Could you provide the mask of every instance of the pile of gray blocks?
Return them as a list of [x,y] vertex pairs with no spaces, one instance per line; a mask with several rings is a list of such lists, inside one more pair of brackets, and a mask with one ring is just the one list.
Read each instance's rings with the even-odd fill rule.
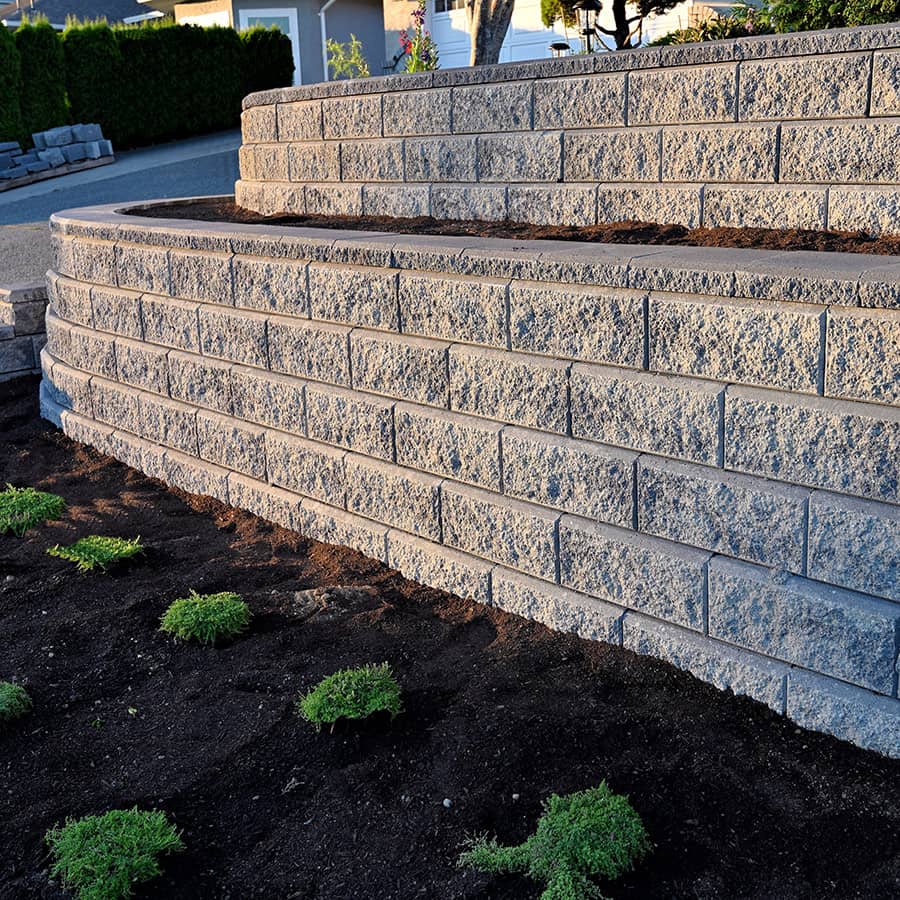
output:
[[0,285],[0,382],[40,371],[39,355],[46,341],[45,332],[45,312],[47,304],[47,285],[43,281],[11,285]]
[[0,180],[10,180],[24,177],[68,165],[113,156],[113,149],[111,141],[104,139],[100,125],[95,123],[58,127],[32,134],[34,148],[24,152],[18,142],[0,143]]

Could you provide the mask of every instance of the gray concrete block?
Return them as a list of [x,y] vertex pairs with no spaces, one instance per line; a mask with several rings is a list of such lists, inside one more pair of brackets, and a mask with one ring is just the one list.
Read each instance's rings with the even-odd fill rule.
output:
[[656,128],[648,129],[627,128],[585,132],[565,132],[563,136],[564,160],[563,179],[568,182],[658,182],[660,177],[660,130]]
[[74,139],[71,126],[60,126],[43,131],[43,142],[46,147],[62,147],[73,142]]
[[329,264],[313,262],[309,266],[309,292],[312,318],[393,331],[398,330],[397,272],[378,268]]
[[226,310],[208,306],[201,306],[199,313],[200,344],[203,354],[233,362],[265,368],[268,364],[267,331],[267,321],[264,315],[258,313]]
[[310,438],[356,451],[365,455],[386,460],[393,460],[393,403],[341,388],[309,384],[306,387],[307,433]]
[[175,449],[192,456],[198,456],[197,423],[197,410],[192,406],[142,392],[139,397],[139,435],[158,444]]
[[382,182],[403,181],[404,165],[403,140],[380,140],[342,141],[340,150],[341,180],[348,182]]
[[450,344],[429,340],[354,330],[350,339],[350,350],[352,359],[353,387],[401,399],[409,400],[433,406],[447,407],[448,400],[447,350]]
[[91,401],[94,417],[114,427],[124,429],[134,434],[140,434],[139,393],[136,389],[99,378],[92,378],[91,383]]
[[66,164],[66,158],[62,151],[57,148],[49,148],[45,150],[39,150],[38,155],[40,159],[51,167],[58,167]]
[[510,82],[509,83],[476,85],[454,88],[452,94],[452,123],[454,133],[476,133],[515,131],[528,131],[532,126],[532,82]]
[[230,470],[235,470],[261,480],[266,479],[266,450],[264,429],[238,421],[230,417],[199,410],[196,417],[196,424],[200,457],[210,462],[216,463]]
[[306,262],[260,259],[238,256],[233,260],[235,305],[239,307],[276,312],[298,317],[309,317],[309,309]]
[[460,346],[450,348],[449,370],[450,376],[450,405],[452,409],[507,422],[565,434],[568,429],[568,364],[554,360],[543,360],[522,354]]
[[737,104],[737,67],[734,63],[630,72],[628,84],[628,124],[636,125],[671,123],[680,124],[710,122],[732,122],[736,120]]
[[270,367],[274,371],[330,383],[349,385],[350,373],[347,341],[350,329],[337,325],[291,319],[270,317],[268,321],[268,335]]
[[319,143],[301,143],[289,145],[288,155],[289,179],[296,182],[324,182],[341,180],[341,145],[337,143],[317,142]]
[[854,231],[862,231],[868,234],[894,233],[900,220],[900,189],[893,185],[884,187],[844,187],[836,185],[829,189],[829,227],[835,230]]
[[116,365],[114,341],[111,337],[86,329],[73,326],[70,330],[70,337],[69,360],[74,367],[86,371],[111,379],[115,379],[116,371]]
[[701,632],[705,627],[706,573],[711,554],[608,525],[600,524],[566,515],[561,519],[559,529],[560,583],[567,587]]
[[234,415],[240,419],[268,426],[297,435],[304,435],[306,431],[305,402],[305,383],[295,378],[255,369],[233,366],[231,374]]
[[72,365],[72,355],[71,326],[52,312],[52,307],[48,307],[46,317],[46,330],[48,341],[48,346],[54,358]]
[[41,360],[44,370],[43,384],[52,400],[60,406],[90,418],[94,417],[90,388],[91,376],[59,362],[52,362],[52,374],[48,374],[45,360],[51,359],[47,353],[41,355]]
[[583,77],[542,79],[534,82],[534,129],[572,129],[622,126],[626,125],[625,106],[626,91],[624,74],[618,73]]
[[315,184],[307,183],[305,187],[305,204],[304,211],[308,209],[323,215],[361,215],[363,210],[362,205],[362,185]]
[[139,341],[117,338],[115,342],[115,352],[118,380],[130,385],[164,395],[168,395],[168,367],[167,350],[149,345]]
[[783,481],[896,503],[900,500],[900,410],[831,399],[793,397],[773,392],[741,388],[728,388],[725,405],[725,466],[729,469],[776,478]]
[[159,476],[147,471],[151,477],[159,477],[167,483],[195,495],[208,496],[228,504],[228,473],[225,469],[172,450],[166,450],[162,462],[162,472]]
[[100,153],[101,157],[112,156],[113,154],[113,146],[111,141],[107,139],[99,141]]
[[228,477],[229,501],[235,507],[246,510],[263,519],[285,528],[298,529],[301,518],[301,498],[295,494],[231,471]]
[[100,141],[86,141],[84,144],[84,150],[86,158],[92,160],[100,158],[101,154]]
[[623,185],[605,186],[601,184],[597,189],[597,221],[601,224],[635,220],[663,224],[680,224],[690,228],[699,227],[701,223],[701,199],[703,190],[702,186],[642,185]]
[[323,114],[324,136],[327,139],[366,138],[382,136],[382,120],[381,105],[382,99],[380,95],[366,95],[353,97],[343,97],[323,100]]
[[838,309],[828,309],[825,370],[825,395],[900,406],[900,310]]
[[397,217],[401,218],[416,217],[428,215],[430,203],[430,188],[426,185],[403,185],[367,184],[362,187],[362,213],[366,215]]
[[502,433],[503,491],[508,495],[600,521],[631,527],[633,511],[634,464],[637,454],[600,445],[522,429],[506,427]]
[[[59,276],[54,273],[48,273],[47,285],[48,289],[48,298],[52,308],[59,317],[74,324],[84,325],[89,327],[93,326],[93,315],[91,303],[91,289],[90,285]],[[98,327],[102,328],[102,324],[98,323]]]
[[77,124],[72,126],[72,135],[75,142],[96,142],[102,140],[102,131],[100,125],[95,123],[88,124]]
[[458,186],[434,185],[431,189],[430,212],[435,218],[444,219],[498,221],[507,218],[507,188],[499,186]]
[[169,389],[171,398],[229,414],[232,412],[232,399],[230,369],[230,364],[220,362],[176,351],[170,351],[168,355],[169,379]]
[[775,222],[781,228],[824,230],[827,222],[828,189],[824,187],[789,188],[769,185],[732,187],[728,186],[710,185],[704,189],[703,222],[705,227],[720,227],[771,228]]
[[809,578],[894,600],[900,602],[900,509],[895,506],[860,500],[831,493],[816,491],[811,495],[809,519]]
[[[322,103],[318,100],[313,100],[294,103],[279,103],[271,109],[277,109],[277,139],[282,142],[305,141],[312,141],[321,140],[323,136]],[[264,140],[273,140],[270,129],[266,129]],[[246,124],[244,130],[244,141],[247,142]]]
[[373,523],[363,518],[305,498],[298,513],[296,528],[308,537],[322,542],[351,548],[373,559],[384,562],[386,555],[386,543],[387,527]]
[[719,434],[724,385],[678,377],[626,372],[606,367],[577,364],[572,369],[571,390],[572,432],[574,436],[598,441],[610,445],[646,451],[679,459],[716,465],[720,455],[721,445]]
[[164,295],[171,294],[170,286],[168,250],[157,247],[118,243],[116,247],[116,266],[117,284],[122,287]]
[[30,336],[22,336],[0,341],[0,373],[4,374],[14,372],[28,372],[37,367],[37,361],[34,355],[33,343]]
[[231,259],[229,255],[211,253],[207,251],[199,252],[180,251],[172,250],[169,254],[172,295],[185,299],[207,301],[212,303],[230,306],[234,304],[232,293]]
[[144,340],[153,343],[184,350],[200,351],[198,313],[200,306],[195,302],[185,301],[145,294],[141,300],[141,315]]
[[891,603],[793,576],[780,577],[769,569],[718,557],[709,564],[709,634],[730,643],[889,695],[896,689],[896,635],[900,620],[900,607]]
[[141,339],[143,334],[140,293],[121,289],[94,286],[89,293],[94,325],[100,330],[130,338]]
[[900,50],[877,51],[874,55],[872,74],[871,105],[870,114],[873,116],[896,115],[900,114]]
[[464,136],[456,137],[442,136],[426,138],[407,138],[404,147],[405,166],[404,175],[406,181],[415,182],[473,182],[477,180],[476,153],[476,138]]
[[[239,179],[235,184],[235,201],[238,206],[255,211],[265,216],[288,215],[304,215],[307,209],[306,200],[308,186],[299,184],[279,183],[266,183]],[[322,209],[321,205],[313,208]]]
[[258,106],[245,110],[241,116],[242,139],[245,144],[253,144],[277,140],[276,119],[276,106],[270,106]]
[[[662,139],[662,182],[728,182],[773,183],[776,179],[778,147],[778,127],[766,125],[722,125],[664,129]],[[784,178],[784,145],[782,137],[781,181],[820,182],[819,178]]]
[[484,182],[557,182],[561,180],[562,142],[562,132],[542,132],[525,134],[492,134],[479,136],[477,140],[478,166],[478,180]]
[[54,267],[57,272],[83,282],[116,286],[116,268],[115,245],[108,241],[90,241],[74,238],[60,238],[53,235],[51,242],[55,263]]
[[544,509],[477,489],[445,482],[442,488],[442,506],[443,542],[450,546],[552,582],[557,581],[556,531],[559,515]]
[[259,181],[278,182],[288,182],[290,178],[290,168],[289,145],[285,144],[258,144],[248,148],[252,160],[249,164],[249,170],[253,172]]
[[385,94],[383,100],[383,115],[384,135],[389,136],[413,136],[447,134],[451,131],[451,91],[447,89],[439,90],[390,92]]
[[510,185],[508,189],[508,216],[511,221],[544,224],[587,226],[596,224],[596,189],[593,185],[579,186],[569,184],[561,186],[535,185],[522,186]]
[[321,444],[276,432],[269,431],[266,435],[266,453],[269,482],[278,486],[341,508],[345,507],[345,463],[346,451],[334,449]]

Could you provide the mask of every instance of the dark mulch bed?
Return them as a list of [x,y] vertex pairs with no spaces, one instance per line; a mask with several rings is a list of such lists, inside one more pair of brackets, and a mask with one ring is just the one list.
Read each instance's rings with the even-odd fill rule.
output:
[[[607,781],[633,799],[657,848],[634,875],[607,889],[614,898],[897,898],[900,884],[900,764],[798,728],[753,702],[721,693],[658,661],[548,631],[541,626],[416,585],[352,551],[317,544],[239,511],[173,490],[70,440],[37,419],[36,378],[0,385],[0,479],[56,491],[70,504],[64,520],[20,538],[0,537],[0,677],[26,679],[37,703],[33,714],[0,736],[0,898],[62,898],[48,880],[42,833],[64,817],[135,804],[166,809],[183,829],[188,851],[168,861],[164,877],[138,894],[158,898],[316,898],[382,900],[390,898],[524,898],[538,896],[534,884],[516,877],[495,878],[458,871],[454,864],[464,834],[488,830],[514,842],[530,833],[543,797]],[[292,712],[296,694],[339,666],[388,660],[404,686],[406,711],[398,720],[318,734]],[[156,630],[165,606],[188,589],[241,591],[256,615],[249,634],[216,650],[177,644]],[[149,548],[145,559],[109,575],[78,575],[44,549],[89,533],[142,536]],[[291,596],[297,590],[334,585],[372,587],[351,596],[300,611]]]
[[506,238],[521,240],[555,240],[621,244],[647,244],[782,250],[807,250],[889,255],[900,255],[900,235],[869,236],[861,232],[818,231],[793,229],[733,228],[689,228],[679,225],[662,225],[630,221],[592,226],[566,226],[536,225],[506,221],[444,220],[431,217],[400,218],[383,216],[264,216],[238,206],[231,199],[213,198],[172,202],[134,208],[128,211],[138,216],[250,224],[374,231],[397,233]]

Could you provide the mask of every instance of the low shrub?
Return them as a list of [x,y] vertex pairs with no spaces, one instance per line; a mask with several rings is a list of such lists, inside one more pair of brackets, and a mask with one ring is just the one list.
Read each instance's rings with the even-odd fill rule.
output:
[[54,860],[50,877],[60,877],[66,886],[74,891],[79,900],[118,900],[132,896],[132,886],[152,879],[161,873],[158,857],[165,853],[177,852],[185,849],[180,835],[162,811],[143,811],[136,808],[128,810],[113,810],[102,815],[89,816],[76,820],[67,820],[65,825],[51,829],[45,836]]
[[564,796],[552,795],[545,803],[535,833],[519,846],[505,847],[484,836],[472,840],[458,862],[460,866],[497,874],[521,873],[547,884],[540,900],[583,900],[602,896],[593,879],[613,880],[627,872],[651,850],[651,844],[639,816],[624,796],[613,793],[604,782],[597,787]]
[[68,547],[57,545],[47,550],[47,554],[75,563],[80,571],[86,572],[97,568],[104,570],[114,563],[129,559],[143,552],[143,547],[140,542],[140,538],[130,540],[121,538],[93,535],[80,539]]
[[370,77],[370,70],[366,59],[363,53],[362,42],[351,32],[349,43],[342,43],[330,38],[326,42],[326,47],[328,54],[327,64],[331,71],[333,80],[344,78],[350,79]]
[[32,708],[32,701],[26,689],[20,685],[5,681],[0,681],[0,723],[13,721],[26,715]]
[[340,719],[364,719],[377,712],[388,712],[393,719],[401,710],[400,688],[394,677],[388,663],[377,665],[368,665],[354,669],[341,670],[325,678],[312,690],[298,700],[297,708],[301,716],[319,729],[325,724],[333,726]]
[[30,529],[47,521],[58,519],[66,506],[63,498],[55,494],[38,491],[30,487],[24,488],[17,488],[7,484],[7,489],[0,493],[0,534],[11,533],[18,537],[22,536]]
[[15,33],[16,46],[20,53],[22,85],[20,102],[24,128],[30,134],[66,124],[68,120],[66,97],[64,52],[61,37],[45,17],[39,17],[33,23],[23,18],[23,23]]
[[205,644],[213,644],[219,640],[235,637],[246,629],[251,619],[249,607],[238,594],[226,591],[202,596],[192,589],[188,597],[175,600],[169,607],[161,619],[161,630],[170,633],[183,640],[195,639]]

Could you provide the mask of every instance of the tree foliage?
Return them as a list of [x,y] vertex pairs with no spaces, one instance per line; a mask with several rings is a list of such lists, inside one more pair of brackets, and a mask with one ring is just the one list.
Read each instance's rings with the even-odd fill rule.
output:
[[16,46],[20,54],[22,84],[20,98],[21,112],[25,131],[29,134],[65,124],[69,120],[66,96],[64,52],[60,36],[44,16],[32,22],[25,19],[15,33]]
[[0,22],[0,142],[11,141],[22,141],[25,134],[20,104],[21,82],[21,68],[20,57],[13,34]]

